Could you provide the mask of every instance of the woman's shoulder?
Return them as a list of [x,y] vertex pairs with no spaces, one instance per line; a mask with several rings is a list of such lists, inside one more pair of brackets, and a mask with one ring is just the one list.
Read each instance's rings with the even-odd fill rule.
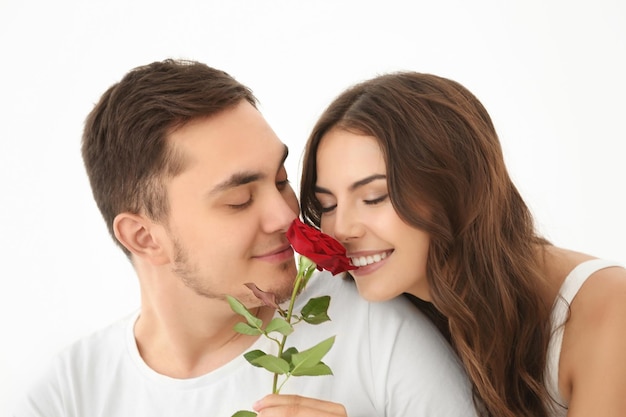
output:
[[[569,303],[569,316],[565,326],[561,353],[559,377],[561,389],[567,398],[574,392],[588,392],[595,390],[597,386],[603,386],[603,378],[620,366],[626,370],[623,354],[626,350],[626,269],[618,262],[609,261],[567,250],[563,255],[566,270],[568,266],[570,271],[564,281],[561,292],[566,291],[571,281],[578,281],[576,290],[571,292]],[[623,384],[625,379],[620,376],[614,383]]]
[[[616,320],[626,325],[626,269],[620,263],[594,258],[580,264],[576,268],[583,276],[584,281],[575,297],[571,302],[570,307],[572,320],[579,320],[588,326],[599,326]],[[592,269],[584,270],[585,265],[590,265]]]
[[622,262],[599,258],[588,254],[560,248],[553,248],[551,257],[553,265],[551,269],[553,276],[553,282],[560,282],[561,295],[568,296],[562,293],[568,291],[568,287],[575,286],[574,292],[568,301],[571,309],[592,307],[596,310],[611,299],[623,300],[626,289],[626,263]]
[[[561,297],[565,297],[568,303],[572,303],[574,298],[588,298],[585,294],[590,293],[591,298],[596,291],[624,288],[626,284],[626,262],[622,262],[599,258],[591,255],[557,247],[548,247],[545,252],[544,261],[545,275],[556,296],[559,292]],[[567,295],[568,291],[573,293]]]

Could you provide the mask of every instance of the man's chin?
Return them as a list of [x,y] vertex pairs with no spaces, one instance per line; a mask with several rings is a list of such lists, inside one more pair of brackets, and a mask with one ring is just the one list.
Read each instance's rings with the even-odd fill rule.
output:
[[[290,300],[293,291],[293,287],[297,273],[297,270],[293,261],[280,264],[280,270],[272,274],[272,277],[264,276],[262,280],[257,281],[251,280],[250,282],[254,284],[258,289],[265,293],[269,293],[274,294],[276,303],[280,304],[286,301]],[[239,299],[247,305],[260,306],[265,304],[260,299],[255,296],[251,289],[244,298]]]
[[[262,286],[264,285],[255,283],[258,289],[268,294],[273,294],[276,304],[281,304],[290,300],[293,288],[293,284],[283,287],[278,287]],[[249,309],[263,306],[268,304],[254,294],[252,290],[248,291],[235,297],[245,305]]]
[[290,300],[292,294],[293,286],[294,285],[289,285],[288,287],[282,288],[276,288],[268,290],[275,295],[275,299],[277,303],[277,304],[281,304],[289,300]]

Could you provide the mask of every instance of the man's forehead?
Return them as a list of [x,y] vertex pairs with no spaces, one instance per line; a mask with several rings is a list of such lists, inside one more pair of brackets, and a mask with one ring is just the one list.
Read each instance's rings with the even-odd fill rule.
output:
[[177,175],[182,180],[187,179],[202,187],[209,196],[214,196],[236,187],[269,178],[273,180],[276,174],[283,166],[288,154],[288,146],[278,141],[268,146],[263,146],[258,149],[238,148],[234,152],[230,145],[221,146],[213,149],[208,152],[200,150],[195,153],[193,148],[182,146],[178,151],[180,160],[184,160],[184,166]]
[[288,153],[286,145],[282,143],[257,109],[246,103],[242,103],[232,108],[210,117],[192,120],[169,134],[169,143],[177,152],[181,153],[186,163],[185,171],[191,170],[204,177],[203,182],[210,181],[212,188],[234,176],[271,175],[283,165]]
[[262,159],[250,152],[249,159],[244,159],[247,163],[241,161],[235,162],[231,165],[231,172],[225,172],[224,178],[220,181],[217,181],[216,185],[212,188],[211,194],[219,192],[231,188],[246,184],[273,176],[278,171],[282,168],[288,155],[288,147],[281,143],[281,146],[276,148],[277,152],[265,159]]

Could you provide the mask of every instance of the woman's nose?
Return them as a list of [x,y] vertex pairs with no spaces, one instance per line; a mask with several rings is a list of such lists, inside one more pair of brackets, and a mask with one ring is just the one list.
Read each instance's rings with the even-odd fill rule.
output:
[[351,210],[337,206],[335,216],[332,233],[335,238],[341,242],[346,242],[360,237],[363,235],[364,229],[355,212]]

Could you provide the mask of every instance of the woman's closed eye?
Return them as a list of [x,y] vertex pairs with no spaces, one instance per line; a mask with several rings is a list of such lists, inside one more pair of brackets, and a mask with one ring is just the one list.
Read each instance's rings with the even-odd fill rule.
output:
[[[371,206],[379,204],[386,201],[389,197],[388,193],[383,195],[372,199],[364,199],[362,200],[365,205]],[[329,213],[336,209],[337,205],[336,203],[329,203],[331,202],[326,203],[318,200],[319,207],[322,214]]]
[[321,213],[328,213],[332,211],[336,208],[337,205],[336,204],[332,205],[329,205],[325,206],[321,204],[320,205],[321,209]]
[[385,195],[372,199],[367,200],[363,200],[366,205],[375,205],[383,202],[388,198],[388,194],[385,194]]

